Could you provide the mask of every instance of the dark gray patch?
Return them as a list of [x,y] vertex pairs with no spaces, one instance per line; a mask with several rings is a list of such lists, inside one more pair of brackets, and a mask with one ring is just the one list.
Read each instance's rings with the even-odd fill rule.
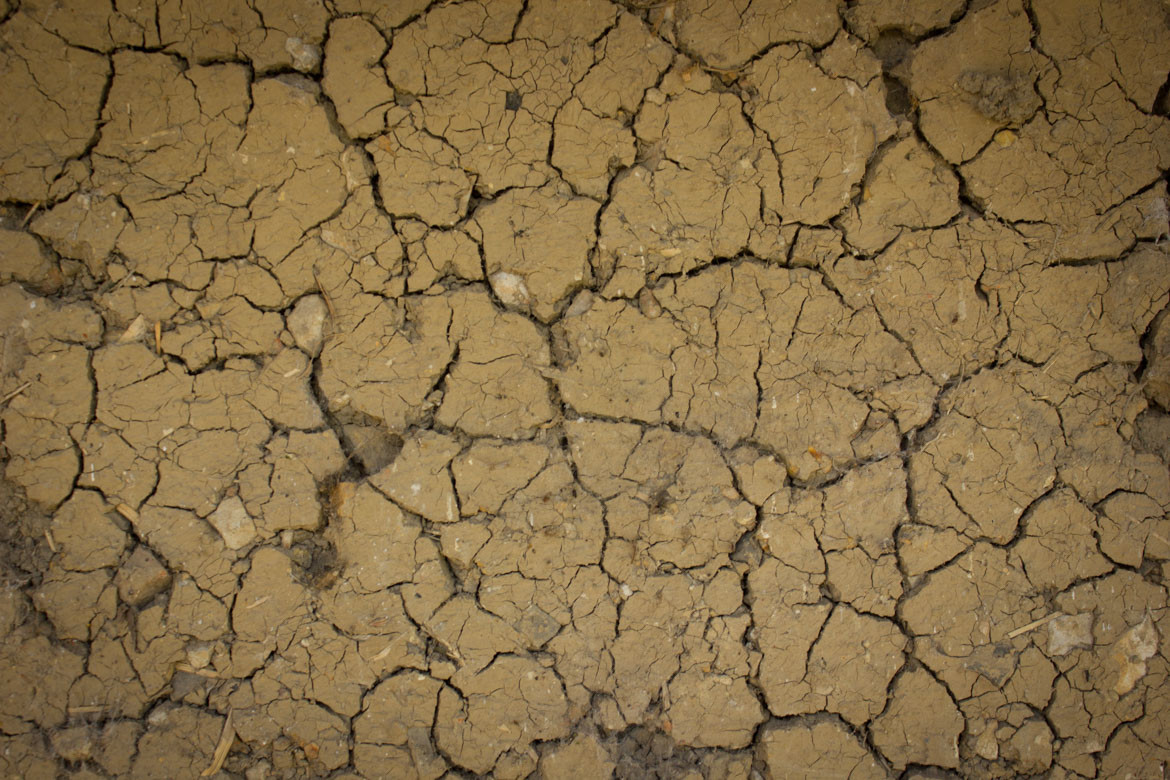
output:
[[353,459],[357,461],[365,476],[376,473],[392,463],[402,449],[403,440],[398,436],[377,425],[345,424],[341,426],[344,438]]

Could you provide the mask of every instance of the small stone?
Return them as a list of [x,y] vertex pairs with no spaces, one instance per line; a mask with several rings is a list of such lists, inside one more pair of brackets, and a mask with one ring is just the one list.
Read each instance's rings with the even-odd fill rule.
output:
[[290,37],[286,40],[285,49],[292,58],[292,64],[298,70],[304,72],[314,71],[320,63],[321,55],[320,48],[314,44],[308,43],[297,37]]
[[1053,657],[1064,656],[1077,647],[1091,647],[1093,642],[1092,630],[1093,620],[1093,613],[1088,612],[1075,615],[1063,615],[1051,621],[1048,625],[1049,634],[1048,655]]
[[77,726],[53,732],[51,736],[52,747],[59,757],[70,762],[86,761],[92,758],[94,749],[94,735],[89,726]]
[[592,307],[594,298],[593,293],[588,290],[581,290],[576,295],[564,313],[563,317],[575,317],[585,314]]
[[1018,137],[1017,133],[1011,130],[1004,129],[999,131],[994,135],[994,139],[997,145],[1004,148],[1008,147],[1014,144]]
[[1148,611],[1141,623],[1131,628],[1118,640],[1113,657],[1119,668],[1118,680],[1115,689],[1119,697],[1129,693],[1147,672],[1147,661],[1157,653],[1158,645],[1158,632]]
[[146,547],[139,545],[122,566],[115,577],[119,595],[123,602],[131,606],[138,607],[144,605],[166,589],[170,583],[171,577],[170,573]]
[[639,305],[642,315],[648,318],[656,318],[662,314],[662,307],[653,293],[649,288],[643,287],[638,296]]
[[140,314],[133,320],[122,335],[117,340],[117,344],[125,344],[140,341],[147,331],[147,325],[145,317]]
[[190,666],[195,669],[201,669],[205,668],[210,664],[213,648],[213,644],[205,641],[198,641],[190,644],[187,648],[187,659]]
[[328,312],[328,306],[320,295],[309,295],[299,300],[287,318],[286,324],[296,344],[305,352],[314,357],[320,354],[324,339],[324,325]]
[[256,539],[256,528],[252,519],[248,514],[242,501],[237,497],[230,497],[223,500],[208,519],[211,524],[219,532],[227,546],[236,550],[243,548]]
[[527,306],[530,301],[529,291],[522,276],[504,271],[499,271],[491,275],[489,280],[493,290],[499,299],[506,305],[522,307]]

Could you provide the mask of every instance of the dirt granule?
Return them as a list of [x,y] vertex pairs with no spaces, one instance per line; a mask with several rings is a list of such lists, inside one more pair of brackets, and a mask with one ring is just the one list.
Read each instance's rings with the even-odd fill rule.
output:
[[1163,777],[1170,757],[1170,208],[1170,7],[1162,0],[406,0],[0,1],[0,699],[0,776],[36,778],[453,778]]

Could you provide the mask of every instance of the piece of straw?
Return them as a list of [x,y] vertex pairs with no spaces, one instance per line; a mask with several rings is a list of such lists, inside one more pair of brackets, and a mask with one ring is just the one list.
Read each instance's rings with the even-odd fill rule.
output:
[[1021,635],[1044,625],[1060,616],[1062,612],[1053,612],[1045,617],[1035,620],[1008,633],[1007,636],[1008,639],[1013,639]]
[[229,708],[219,740],[214,753],[212,763],[201,773],[200,777],[208,777],[214,775],[221,769],[235,739],[235,733],[233,725],[233,711]]

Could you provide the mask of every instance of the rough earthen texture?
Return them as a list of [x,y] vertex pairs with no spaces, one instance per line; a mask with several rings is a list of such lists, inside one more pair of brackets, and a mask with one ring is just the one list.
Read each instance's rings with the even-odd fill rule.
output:
[[1170,759],[1170,471],[1170,81],[1170,12],[1163,0],[441,0],[0,1],[0,548],[0,774],[5,777],[460,778],[1161,778]]

